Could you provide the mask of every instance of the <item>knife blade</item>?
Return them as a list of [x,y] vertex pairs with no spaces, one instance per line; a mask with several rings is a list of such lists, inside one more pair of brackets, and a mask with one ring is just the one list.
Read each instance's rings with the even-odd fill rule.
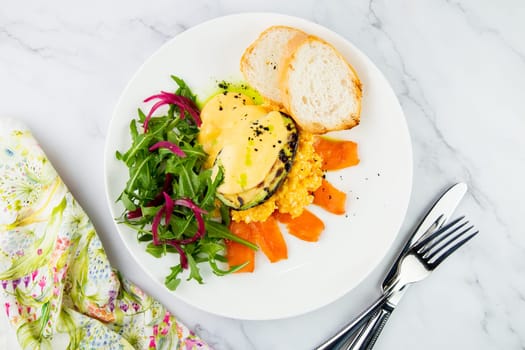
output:
[[[399,262],[414,243],[420,238],[427,233],[432,232],[442,227],[448,221],[467,191],[467,185],[464,183],[458,183],[448,189],[435,203],[413,233],[406,242],[403,248],[387,273],[382,284],[382,292],[388,290],[397,271]],[[386,301],[373,316],[356,331],[356,336],[348,339],[339,349],[371,349],[374,345],[388,319],[405,293],[408,287],[408,285],[389,296]]]

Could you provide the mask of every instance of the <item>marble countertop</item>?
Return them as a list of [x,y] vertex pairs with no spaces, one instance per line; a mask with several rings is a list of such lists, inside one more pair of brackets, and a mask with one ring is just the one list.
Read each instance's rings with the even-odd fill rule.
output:
[[[359,47],[384,73],[401,102],[411,134],[414,154],[414,177],[411,201],[401,234],[382,264],[359,286],[337,301],[319,310],[289,319],[270,321],[242,321],[215,316],[193,308],[173,298],[168,292],[143,285],[144,289],[170,305],[177,316],[217,349],[309,349],[330,335],[379,295],[379,285],[386,268],[406,234],[438,192],[457,181],[467,181],[471,190],[458,209],[480,228],[481,234],[426,281],[410,289],[391,318],[377,344],[376,349],[520,349],[525,347],[525,233],[518,220],[525,212],[525,187],[520,179],[525,178],[525,40],[525,8],[520,1],[464,1],[442,0],[430,2],[407,1],[281,0],[247,1],[234,0],[156,1],[94,0],[85,5],[62,0],[44,2],[4,0],[0,12],[0,115],[19,118],[28,124],[62,177],[94,222],[113,264],[130,276],[141,270],[122,249],[113,234],[115,230],[105,199],[103,162],[104,144],[112,111],[124,86],[143,61],[169,39],[188,28],[215,17],[238,12],[269,11],[303,17],[334,30]],[[0,348],[17,348],[3,320],[0,324]]]

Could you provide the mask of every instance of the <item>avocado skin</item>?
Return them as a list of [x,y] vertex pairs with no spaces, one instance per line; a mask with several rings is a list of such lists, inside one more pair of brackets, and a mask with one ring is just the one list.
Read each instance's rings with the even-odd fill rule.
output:
[[298,146],[298,130],[292,118],[287,114],[280,112],[288,132],[288,137],[279,153],[279,155],[269,172],[263,181],[254,187],[242,192],[233,194],[226,194],[216,191],[217,198],[226,205],[236,210],[245,210],[261,204],[270,198],[285,180],[292,166]]

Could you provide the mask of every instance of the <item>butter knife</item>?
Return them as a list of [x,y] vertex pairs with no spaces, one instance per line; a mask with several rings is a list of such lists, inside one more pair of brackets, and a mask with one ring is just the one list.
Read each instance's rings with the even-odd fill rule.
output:
[[[406,285],[404,288],[379,299],[372,305],[349,324],[343,328],[335,335],[314,349],[316,350],[341,349],[370,349],[375,343],[384,325],[406,291]],[[382,284],[382,289],[384,293],[392,282],[397,270],[399,261],[404,257],[406,253],[417,240],[428,232],[434,231],[442,227],[451,216],[468,189],[466,183],[458,183],[450,188],[438,199],[418,226],[406,242],[403,248],[389,270]]]

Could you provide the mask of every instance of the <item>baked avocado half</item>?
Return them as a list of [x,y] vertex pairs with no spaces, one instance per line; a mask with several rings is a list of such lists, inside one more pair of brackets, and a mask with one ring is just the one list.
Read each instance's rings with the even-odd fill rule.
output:
[[217,188],[217,197],[226,205],[237,210],[244,210],[262,203],[272,196],[285,179],[293,163],[297,148],[298,140],[298,130],[293,120],[290,116],[279,111],[271,111],[265,116],[240,126],[236,137],[226,143],[224,147],[217,156],[214,167],[221,167],[224,175],[223,183]]

